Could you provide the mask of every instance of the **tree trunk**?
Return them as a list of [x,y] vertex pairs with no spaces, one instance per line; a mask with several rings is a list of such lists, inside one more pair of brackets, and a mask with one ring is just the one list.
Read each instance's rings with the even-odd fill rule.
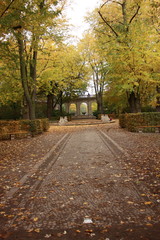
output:
[[23,99],[22,106],[21,105],[22,109],[21,112],[22,110],[22,115],[23,119],[29,119],[29,110],[28,106],[26,102],[25,95]]
[[140,95],[136,96],[135,102],[136,108],[136,112],[138,112],[136,113],[141,112],[141,105],[140,96],[138,96]]
[[102,94],[103,93],[99,92],[96,94],[97,105],[97,109],[102,115],[103,113],[103,105]]
[[18,45],[19,51],[20,67],[21,79],[23,88],[26,101],[27,105],[29,109],[29,118],[31,119],[35,119],[35,102],[32,102],[32,98],[31,98],[29,90],[27,81],[26,64],[24,53],[24,46],[23,37],[20,31],[19,29],[18,34],[16,34]]
[[157,88],[157,96],[156,109],[157,112],[160,112],[160,86],[157,86],[156,90]]
[[48,96],[47,94],[47,118],[51,119],[53,110],[53,94],[49,94]]
[[30,76],[33,82],[33,89],[31,94],[32,106],[32,111],[30,111],[31,115],[30,114],[30,119],[35,119],[36,115],[35,117],[35,108],[36,92],[36,85],[37,87],[36,80],[37,76],[36,76],[37,58],[37,50],[34,50],[33,52],[33,56],[30,62]]
[[60,115],[62,116],[63,115],[63,111],[62,107],[63,101],[62,97],[63,93],[61,90],[60,92],[59,104],[60,106]]
[[133,91],[129,94],[128,101],[130,108],[130,112],[132,113],[136,113],[141,112],[141,111],[140,96],[136,96],[134,92]]

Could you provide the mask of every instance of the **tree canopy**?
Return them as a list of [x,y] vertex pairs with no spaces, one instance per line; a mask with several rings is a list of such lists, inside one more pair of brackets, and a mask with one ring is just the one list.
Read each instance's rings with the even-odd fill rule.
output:
[[93,80],[98,106],[98,110],[103,112],[104,107],[103,105],[104,101],[116,111],[121,112],[128,108],[132,112],[140,112],[143,106],[153,106],[160,112],[160,72],[159,68],[160,56],[160,43],[159,39],[160,35],[160,4],[158,0],[102,0],[98,8],[88,15],[86,18],[90,24],[90,28],[76,46],[68,43],[68,24],[66,18],[62,15],[68,0],[3,0],[1,1],[0,22],[0,59],[0,100],[1,104],[6,104],[10,102],[20,102],[26,104],[28,111],[28,118],[35,119],[35,104],[38,98],[47,98],[47,104],[48,108],[47,113],[49,118],[56,103],[62,105],[64,98],[73,97],[80,94],[86,90],[89,79]]
[[158,13],[160,10],[160,6],[158,1],[145,1],[141,0],[137,1],[133,0],[125,0],[117,1],[107,0],[101,5],[99,9],[96,9],[92,15],[90,15],[89,19],[93,34],[95,37],[97,44],[102,50],[100,54],[105,58],[109,66],[108,77],[108,88],[112,89],[114,94],[121,95],[126,94],[126,95],[131,112],[136,112],[141,111],[141,105],[146,103],[149,104],[156,104],[156,89],[160,82],[159,77],[159,71],[157,67],[159,60],[160,53],[159,48],[159,20]]

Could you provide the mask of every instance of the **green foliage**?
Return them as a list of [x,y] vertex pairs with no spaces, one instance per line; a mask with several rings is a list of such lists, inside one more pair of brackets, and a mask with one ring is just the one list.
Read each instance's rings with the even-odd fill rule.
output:
[[6,38],[5,42],[1,41],[0,46],[0,102],[4,105],[6,105],[10,102],[16,103],[17,101],[21,101],[23,98],[23,92],[19,71],[18,53],[16,49],[16,45],[14,40],[12,37],[10,40]]
[[60,14],[65,4],[65,0],[55,1],[31,0],[33,1],[21,0],[17,0],[12,3],[7,11],[4,11],[9,4],[9,0],[4,0],[0,12],[0,38],[2,43],[1,47],[2,53],[1,51],[2,60],[0,63],[0,73],[4,77],[0,77],[0,92],[2,89],[2,93],[0,96],[0,101],[5,103],[9,100],[15,101],[20,100],[25,96],[26,103],[29,109],[29,115],[30,119],[35,119],[35,105],[37,82],[37,61],[40,61],[37,58],[38,54],[43,48],[43,44],[48,38],[56,41],[58,36],[62,37],[64,28],[64,23],[65,21],[61,14]]
[[132,132],[136,132],[139,126],[160,126],[160,113],[158,112],[147,112],[143,113],[139,113],[131,114],[133,113],[125,114],[120,115],[120,126],[122,127],[126,127],[127,129],[128,130]]
[[[156,97],[156,86],[160,84],[159,72],[158,67],[160,59],[160,50],[159,33],[160,19],[159,21],[160,8],[159,4],[154,5],[152,0],[141,1],[127,0],[122,4],[118,1],[105,1],[101,8],[95,11],[91,17],[90,15],[90,22],[93,29],[92,36],[94,36],[97,41],[99,49],[98,55],[103,57],[107,61],[108,65],[107,84],[108,82],[107,90],[109,89],[111,95],[120,97],[121,103],[117,100],[118,109],[121,110],[126,107],[126,99],[128,102],[128,106],[130,106],[131,110],[139,111],[136,105],[139,101],[143,105],[150,105],[154,106],[157,104]],[[132,105],[131,107],[130,97],[131,92],[135,94],[135,110]],[[110,100],[115,100],[115,97]],[[99,17],[97,14],[99,11]]]
[[68,113],[64,111],[62,113],[58,110],[54,110],[52,116],[51,120],[59,120],[61,116],[63,117],[67,116],[69,120],[71,117],[72,116],[74,116],[74,113]]
[[106,58],[103,53],[102,55],[102,50],[101,46],[98,41],[94,38],[94,34],[90,33],[87,33],[82,41],[80,42],[79,47],[80,48],[81,48],[87,60],[87,64],[89,69],[92,80],[93,80],[94,90],[96,94],[97,106],[98,110],[102,113],[103,109],[103,93],[105,88],[107,84],[107,76],[109,68],[108,61],[107,63]]
[[[93,117],[94,115],[97,119],[101,119],[101,111],[97,110],[95,111],[93,111]],[[104,110],[103,113],[104,114],[108,114],[108,110]]]
[[41,103],[37,102],[36,103],[36,119],[46,118],[47,114],[47,108],[46,103],[39,102]]
[[126,128],[126,114],[120,114],[119,117],[119,124],[121,128]]
[[143,107],[142,108],[142,112],[156,112],[156,108],[154,108],[151,106],[145,106]]
[[87,69],[85,65],[84,60],[81,55],[80,51],[78,51],[76,47],[72,45],[61,44],[57,46],[52,43],[48,41],[45,46],[45,50],[48,55],[42,53],[40,57],[41,59],[38,65],[39,79],[38,84],[39,92],[44,92],[45,95],[52,94],[58,98],[61,91],[63,93],[63,98],[73,97],[86,90],[87,84]]
[[16,120],[21,118],[21,103],[8,102],[10,103],[3,105],[0,106],[0,119],[5,119],[7,120],[12,119]]
[[33,120],[20,120],[21,129],[24,130],[31,132],[33,136],[34,135],[39,134],[43,132],[43,131],[47,131],[49,128],[49,123],[48,119],[37,119]]

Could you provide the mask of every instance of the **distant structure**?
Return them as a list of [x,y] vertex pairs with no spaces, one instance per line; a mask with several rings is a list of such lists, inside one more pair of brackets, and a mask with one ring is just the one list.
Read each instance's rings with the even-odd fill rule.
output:
[[[72,104],[74,104],[76,109],[75,113],[75,117],[79,117],[83,118],[81,117],[87,117],[85,118],[93,116],[93,104],[97,103],[96,100],[96,99],[95,95],[90,95],[88,92],[88,95],[81,96],[75,99],[70,99],[72,100],[66,101],[63,105],[64,107],[66,112],[69,113],[70,113],[70,108]],[[81,109],[82,104],[85,104],[86,106],[86,112],[83,112]]]

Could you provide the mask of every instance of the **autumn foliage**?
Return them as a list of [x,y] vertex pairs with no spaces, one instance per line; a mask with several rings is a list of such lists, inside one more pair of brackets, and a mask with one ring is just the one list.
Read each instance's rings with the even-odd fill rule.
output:
[[[132,132],[136,132],[138,128],[138,127],[143,126],[159,126],[160,124],[160,113],[158,112],[146,112],[142,113],[137,113],[121,114],[119,117],[119,121],[120,127],[125,128]],[[151,131],[153,130],[147,129]]]
[[17,135],[19,135],[24,132],[21,131],[26,131],[30,133],[34,136],[34,135],[39,134],[43,132],[48,130],[49,128],[49,123],[48,119],[37,119],[35,120],[28,120],[10,121],[0,121],[0,139],[9,139],[11,133],[17,133]]

